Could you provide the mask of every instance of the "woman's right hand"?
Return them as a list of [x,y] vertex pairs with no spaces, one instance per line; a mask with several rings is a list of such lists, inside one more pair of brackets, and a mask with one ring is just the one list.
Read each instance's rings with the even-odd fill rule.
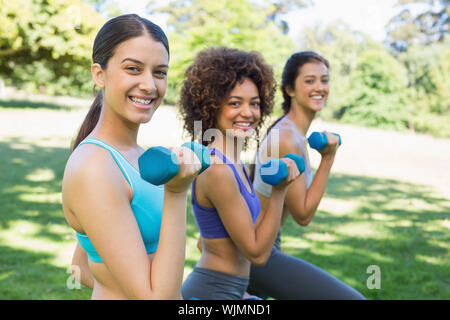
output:
[[281,190],[285,188],[296,179],[300,176],[300,172],[294,160],[286,157],[278,160],[285,162],[287,166],[288,170],[288,177],[282,182],[278,185],[277,186],[273,186],[273,188]]
[[326,135],[328,142],[328,144],[321,150],[319,152],[323,158],[325,157],[334,158],[335,155],[339,146],[339,137],[334,134],[330,133],[331,132],[323,131]]
[[202,167],[200,161],[196,155],[191,149],[184,147],[175,147],[170,150],[175,153],[177,157],[178,165],[178,171],[177,175],[165,184],[165,188],[169,191],[176,193],[186,192]]

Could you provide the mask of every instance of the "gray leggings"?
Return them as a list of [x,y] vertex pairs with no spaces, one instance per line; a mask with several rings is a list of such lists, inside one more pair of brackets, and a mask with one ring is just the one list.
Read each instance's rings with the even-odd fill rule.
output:
[[366,299],[359,292],[321,269],[305,261],[285,254],[280,251],[280,234],[278,234],[277,239],[274,245],[269,259],[265,265],[261,267],[251,266],[250,279],[249,287],[247,291],[251,294],[264,298],[270,297],[283,300],[355,300]]
[[243,278],[204,268],[194,267],[194,269],[185,280],[182,286],[182,297],[186,300],[192,299],[209,300],[240,300],[243,296],[247,288],[249,280],[248,278]]

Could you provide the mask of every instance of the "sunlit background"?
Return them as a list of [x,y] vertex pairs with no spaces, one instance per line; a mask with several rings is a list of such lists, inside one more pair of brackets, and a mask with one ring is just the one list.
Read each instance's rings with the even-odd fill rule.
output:
[[[184,72],[199,51],[210,46],[225,46],[259,51],[273,67],[278,82],[286,59],[296,51],[315,50],[330,61],[330,96],[326,107],[313,122],[310,131],[325,130],[339,133],[343,141],[336,158],[324,197],[312,223],[303,229],[290,219],[284,227],[282,247],[285,252],[319,266],[357,289],[370,299],[450,299],[450,85],[449,0],[180,0],[159,1],[73,0],[24,0],[18,1],[0,0],[0,219],[0,299],[89,299],[89,289],[72,289],[67,286],[68,270],[76,240],[73,231],[66,223],[61,208],[61,182],[71,143],[92,101],[93,87],[90,72],[92,46],[95,35],[107,19],[123,13],[136,13],[160,25],[168,35],[171,53],[167,92],[164,102],[149,124],[142,126],[137,141],[145,148],[155,145],[176,146],[186,140],[176,107]],[[199,233],[189,205],[188,212],[186,274],[190,272],[199,258],[196,242]],[[381,289],[369,289],[367,267],[377,265],[381,271]],[[277,92],[275,113],[270,121],[281,115],[281,94]],[[320,155],[312,149],[308,151],[315,169],[319,165]],[[255,149],[251,148],[245,154],[245,162],[252,162]]]

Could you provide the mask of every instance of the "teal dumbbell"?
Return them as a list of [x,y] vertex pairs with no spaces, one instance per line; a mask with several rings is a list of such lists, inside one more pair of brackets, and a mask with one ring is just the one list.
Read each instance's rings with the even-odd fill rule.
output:
[[[144,180],[153,184],[154,185],[161,185],[166,183],[178,174],[179,169],[176,154],[170,150],[160,146],[152,147],[145,151],[138,159],[139,168],[141,176]],[[210,166],[210,154],[208,149],[204,146],[196,142],[186,142],[181,146],[191,149],[196,155],[200,161],[202,166],[199,175]]]
[[[308,139],[308,142],[311,148],[315,149],[319,151],[321,150],[328,145],[328,140],[326,134],[323,132],[313,132]],[[339,139],[339,145],[341,145],[341,138],[339,134],[333,133],[332,134],[336,135]]]
[[[288,169],[286,163],[278,159],[270,159],[261,166],[260,171],[261,178],[264,182],[273,186],[279,185],[283,181],[288,177]],[[305,171],[305,166],[304,159],[300,156],[294,153],[289,153],[283,158],[289,158],[293,160],[296,164],[301,174]]]

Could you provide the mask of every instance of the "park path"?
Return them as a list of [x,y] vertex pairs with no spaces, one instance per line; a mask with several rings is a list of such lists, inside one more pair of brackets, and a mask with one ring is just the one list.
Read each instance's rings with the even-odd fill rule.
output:
[[[406,132],[397,132],[326,122],[316,119],[312,125],[309,132],[325,130],[340,133],[343,142],[335,161],[333,172],[398,180],[417,184],[433,186],[438,191],[450,199],[450,139],[439,139],[429,136]],[[47,146],[68,147],[73,136],[88,110],[84,108],[76,108],[71,111],[34,110],[28,109],[3,109],[0,113],[0,140],[7,140],[13,137]],[[172,107],[160,107],[149,124],[142,126],[138,138],[139,143],[145,147],[156,145],[174,146],[180,145],[183,140],[182,122],[178,119],[176,109]],[[310,156],[313,167],[317,167],[321,156],[314,150],[309,151]]]

